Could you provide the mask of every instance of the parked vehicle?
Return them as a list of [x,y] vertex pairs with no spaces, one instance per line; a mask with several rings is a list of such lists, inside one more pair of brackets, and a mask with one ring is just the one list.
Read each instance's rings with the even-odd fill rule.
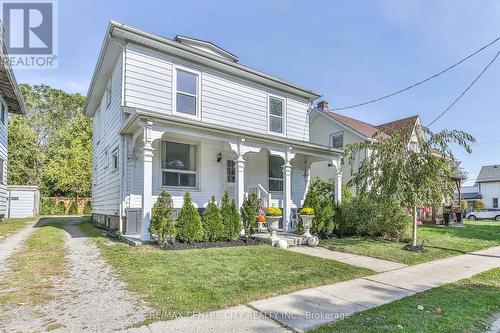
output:
[[483,219],[490,219],[498,221],[500,221],[500,209],[483,209],[476,211],[472,211],[466,214],[466,218],[470,220]]

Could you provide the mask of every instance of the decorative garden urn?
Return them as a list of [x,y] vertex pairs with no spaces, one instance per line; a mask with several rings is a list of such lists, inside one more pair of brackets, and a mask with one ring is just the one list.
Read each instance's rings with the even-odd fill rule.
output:
[[269,230],[271,234],[271,238],[270,238],[273,243],[278,240],[277,233],[277,232],[279,228],[279,222],[281,218],[281,216],[267,216],[266,219],[267,219],[268,229]]
[[312,225],[312,222],[315,216],[316,215],[304,215],[300,214],[303,224],[304,232],[303,236],[308,238],[313,237],[310,233],[310,229]]

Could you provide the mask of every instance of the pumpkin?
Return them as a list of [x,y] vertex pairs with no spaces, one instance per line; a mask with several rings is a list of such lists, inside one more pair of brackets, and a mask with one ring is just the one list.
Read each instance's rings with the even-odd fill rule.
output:
[[258,222],[261,223],[267,222],[266,221],[266,220],[265,216],[261,215],[259,215],[257,219]]

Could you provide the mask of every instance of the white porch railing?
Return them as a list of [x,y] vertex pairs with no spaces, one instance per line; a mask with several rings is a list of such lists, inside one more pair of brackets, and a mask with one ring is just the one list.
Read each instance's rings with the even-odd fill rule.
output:
[[258,185],[249,186],[247,190],[247,195],[254,193],[260,199],[262,204],[262,208],[269,208],[271,205],[271,194],[260,184],[256,184]]

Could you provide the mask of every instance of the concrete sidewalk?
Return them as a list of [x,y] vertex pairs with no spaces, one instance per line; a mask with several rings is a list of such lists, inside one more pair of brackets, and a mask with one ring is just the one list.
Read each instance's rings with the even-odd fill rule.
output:
[[412,266],[403,267],[358,279],[306,289],[289,294],[253,302],[246,306],[238,306],[227,309],[175,320],[158,322],[133,330],[129,332],[222,332],[226,333],[239,332],[282,332],[297,331],[301,332],[319,325],[342,319],[354,313],[378,306],[436,287],[470,277],[481,272],[500,266],[500,246],[489,249]]
[[365,256],[342,252],[330,250],[320,247],[313,247],[306,246],[302,247],[293,247],[289,248],[290,251],[308,255],[320,257],[326,259],[334,260],[355,266],[367,268],[377,272],[384,272],[407,267],[408,265],[380,259]]

